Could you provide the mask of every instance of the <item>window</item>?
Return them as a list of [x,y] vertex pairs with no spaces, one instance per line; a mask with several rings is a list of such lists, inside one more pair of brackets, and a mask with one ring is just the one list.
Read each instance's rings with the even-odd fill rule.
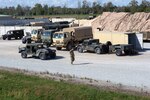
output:
[[55,33],[53,36],[53,38],[64,38],[64,34],[62,33]]
[[50,36],[51,34],[51,32],[43,32],[43,36]]

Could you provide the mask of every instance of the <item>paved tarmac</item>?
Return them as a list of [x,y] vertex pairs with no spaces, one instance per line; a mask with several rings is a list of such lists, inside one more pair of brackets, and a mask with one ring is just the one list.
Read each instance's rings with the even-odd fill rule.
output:
[[7,41],[0,40],[0,66],[4,66],[12,68],[26,69],[26,70],[42,72],[47,71],[51,73],[57,73],[74,75],[78,77],[85,77],[94,79],[99,80],[110,81],[114,83],[120,83],[125,85],[142,87],[146,87],[150,89],[150,43],[146,43],[144,44],[145,50],[141,52],[140,53],[139,55],[135,56],[126,56],[118,57],[114,54],[106,54],[98,55],[94,53],[79,53],[75,51],[76,60],[72,66],[70,63],[70,57],[69,52],[64,50],[62,51],[57,51],[57,55],[56,59],[43,61],[43,60],[31,58],[23,59],[18,52],[18,48],[22,41],[18,40],[10,40],[12,41],[5,40]]

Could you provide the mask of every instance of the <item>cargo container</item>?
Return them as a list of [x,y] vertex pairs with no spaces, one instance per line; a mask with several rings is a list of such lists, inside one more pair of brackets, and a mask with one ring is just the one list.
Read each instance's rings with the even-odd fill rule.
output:
[[95,39],[99,39],[101,43],[107,43],[105,44],[110,43],[113,45],[118,45],[118,44],[122,45],[129,44],[133,44],[136,50],[137,48],[138,50],[143,49],[143,34],[141,33],[125,32],[115,32],[101,31],[97,31],[93,32],[93,38]]

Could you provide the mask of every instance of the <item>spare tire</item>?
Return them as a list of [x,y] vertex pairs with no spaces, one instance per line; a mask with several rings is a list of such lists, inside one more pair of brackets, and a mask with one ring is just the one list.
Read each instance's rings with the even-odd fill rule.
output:
[[27,42],[25,37],[22,38],[22,43],[25,44]]

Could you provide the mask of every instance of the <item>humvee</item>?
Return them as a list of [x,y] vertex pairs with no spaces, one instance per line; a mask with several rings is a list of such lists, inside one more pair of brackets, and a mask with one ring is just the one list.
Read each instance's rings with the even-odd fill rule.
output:
[[23,58],[27,58],[28,56],[28,55],[33,57],[37,57],[41,59],[41,60],[45,60],[49,58],[52,59],[54,59],[56,56],[56,50],[53,50],[49,48],[41,43],[32,43],[28,44],[24,44],[26,45],[21,47],[20,45],[19,49],[19,53],[21,53],[21,57]]
[[108,49],[107,45],[100,43],[99,44],[99,39],[87,39],[89,40],[84,40],[83,43],[79,44],[77,47],[78,52],[83,53],[81,52],[87,51],[94,52],[98,54],[107,53],[108,53]]
[[12,38],[19,39],[17,38],[21,39],[22,39],[22,38],[24,35],[24,30],[22,29],[20,30],[11,30],[7,31],[7,33],[3,35],[2,36],[3,40],[8,39],[6,40],[11,40]]

